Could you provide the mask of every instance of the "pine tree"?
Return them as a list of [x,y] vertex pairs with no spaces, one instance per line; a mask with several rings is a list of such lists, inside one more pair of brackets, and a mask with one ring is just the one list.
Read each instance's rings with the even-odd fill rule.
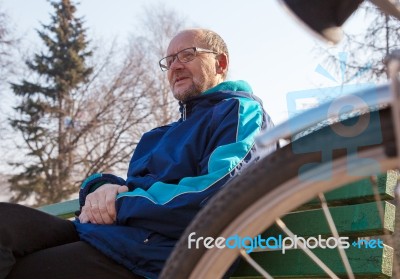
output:
[[15,49],[18,45],[18,39],[14,38],[14,34],[12,34],[12,30],[10,22],[11,21],[8,15],[0,5],[0,80],[4,85],[7,79],[12,71],[12,67],[14,64],[12,60],[13,49]]
[[51,17],[51,23],[47,25],[42,24],[42,30],[37,32],[45,47],[45,51],[34,55],[33,59],[25,63],[35,78],[24,79],[19,83],[12,84],[13,93],[18,96],[20,101],[15,109],[19,117],[11,120],[11,126],[22,134],[23,141],[27,148],[26,160],[22,165],[22,171],[10,179],[11,189],[15,194],[12,201],[17,202],[22,201],[33,195],[38,205],[46,203],[57,202],[77,191],[76,187],[71,182],[71,178],[74,174],[73,163],[74,154],[77,152],[76,139],[73,134],[73,121],[71,120],[76,104],[75,98],[80,88],[87,82],[93,70],[85,64],[85,60],[93,54],[88,48],[88,43],[82,19],[75,16],[76,7],[70,0],[50,1],[56,12]]

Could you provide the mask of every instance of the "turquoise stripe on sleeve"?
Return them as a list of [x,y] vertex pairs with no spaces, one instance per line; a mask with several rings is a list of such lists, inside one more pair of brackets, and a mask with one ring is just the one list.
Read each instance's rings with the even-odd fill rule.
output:
[[118,194],[117,199],[124,197],[144,197],[156,204],[165,204],[173,200],[174,198],[186,193],[193,193],[205,191],[220,180],[230,174],[243,160],[250,151],[254,143],[255,137],[259,132],[262,126],[263,112],[261,105],[257,102],[251,99],[238,97],[239,103],[239,120],[237,130],[237,140],[233,143],[217,147],[211,155],[208,164],[208,174],[196,177],[188,177],[184,178],[177,184],[169,184],[161,182],[156,182],[146,191],[138,187],[134,191]]

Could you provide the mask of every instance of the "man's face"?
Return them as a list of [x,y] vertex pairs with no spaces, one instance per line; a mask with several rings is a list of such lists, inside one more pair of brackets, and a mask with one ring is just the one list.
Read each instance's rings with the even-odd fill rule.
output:
[[[174,96],[176,99],[184,102],[190,98],[197,96],[206,90],[215,86],[222,81],[220,76],[216,71],[217,61],[214,54],[210,53],[198,52],[196,58],[186,63],[182,63],[176,58],[170,67],[167,74],[169,83]],[[167,51],[167,56],[173,55],[182,50],[187,48],[194,47],[207,48],[206,46],[198,44],[198,40],[195,37],[200,35],[199,31],[187,31],[177,35],[171,41]]]

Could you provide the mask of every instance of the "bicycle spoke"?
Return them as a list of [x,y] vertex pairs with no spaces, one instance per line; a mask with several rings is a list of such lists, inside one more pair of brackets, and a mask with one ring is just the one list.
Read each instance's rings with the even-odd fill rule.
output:
[[273,279],[273,277],[266,271],[255,261],[250,257],[244,249],[241,249],[240,251],[241,257],[245,259],[248,264],[249,264],[257,271],[266,279]]
[[[319,201],[320,199],[322,209],[329,226],[331,232],[333,236],[337,239],[339,239],[339,235],[333,219],[328,207],[325,197],[324,193],[319,193],[318,195]],[[342,246],[338,245],[338,250],[342,261],[346,270],[349,279],[353,279],[355,278],[351,267],[347,256]]]
[[[335,279],[339,279],[339,277],[335,275],[331,269],[327,266],[309,249],[301,242],[298,242],[298,246],[320,267],[324,272],[332,278]],[[280,227],[280,229],[293,239],[295,238],[295,236],[287,227],[283,221],[279,218],[277,218],[275,223]]]

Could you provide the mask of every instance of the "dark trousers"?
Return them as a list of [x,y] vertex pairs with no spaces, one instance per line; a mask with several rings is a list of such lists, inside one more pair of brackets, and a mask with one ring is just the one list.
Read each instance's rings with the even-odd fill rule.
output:
[[132,279],[143,277],[135,275],[123,266],[115,262],[88,244],[80,240],[73,223],[30,208],[19,205],[6,203],[0,203],[0,279],[25,279],[29,278],[42,279],[93,279],[127,278]]

